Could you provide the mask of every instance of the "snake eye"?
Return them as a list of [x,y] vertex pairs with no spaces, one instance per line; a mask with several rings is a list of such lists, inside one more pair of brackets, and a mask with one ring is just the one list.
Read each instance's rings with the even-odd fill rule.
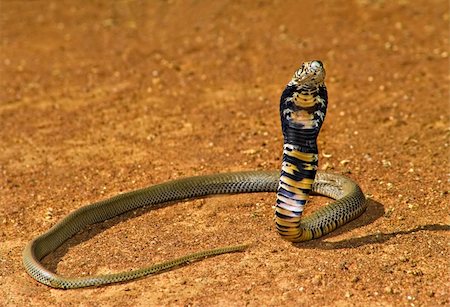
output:
[[311,67],[314,71],[315,70],[319,68],[324,66],[323,65],[321,61],[315,60],[316,61],[312,61],[311,63]]

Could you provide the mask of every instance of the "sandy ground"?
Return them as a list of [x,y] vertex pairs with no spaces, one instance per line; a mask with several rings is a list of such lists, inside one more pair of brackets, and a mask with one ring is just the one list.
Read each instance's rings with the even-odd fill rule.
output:
[[[449,5],[447,1],[260,1],[1,1],[0,118],[0,305],[13,306],[48,305],[119,306],[171,305],[180,306],[241,305],[260,306],[426,306],[449,305],[449,90]],[[302,244],[291,244],[280,239],[274,229],[272,206],[275,198],[273,193],[213,197],[183,202],[157,210],[140,210],[91,227],[71,240],[44,261],[48,267],[64,275],[82,275],[127,270],[207,248],[252,241],[249,251],[206,259],[172,271],[118,285],[69,291],[51,289],[32,280],[22,268],[21,253],[26,243],[78,207],[120,193],[175,178],[228,171],[279,169],[282,142],[278,113],[279,95],[302,61],[320,58],[326,64],[330,106],[319,142],[321,153],[320,168],[350,176],[358,182],[370,198],[368,210],[362,217],[325,238]],[[327,200],[314,198],[308,212]]]

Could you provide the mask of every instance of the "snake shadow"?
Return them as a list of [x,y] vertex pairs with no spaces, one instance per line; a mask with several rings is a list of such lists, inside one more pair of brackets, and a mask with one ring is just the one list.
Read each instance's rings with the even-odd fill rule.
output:
[[361,237],[351,238],[333,242],[325,241],[328,239],[370,224],[374,222],[385,214],[383,205],[375,200],[368,198],[367,201],[367,208],[363,215],[351,222],[341,227],[329,234],[320,238],[310,241],[292,244],[296,247],[304,249],[320,249],[327,250],[356,248],[364,245],[373,244],[380,244],[384,243],[398,235],[411,234],[420,231],[450,231],[450,226],[448,225],[436,224],[422,225],[412,229],[396,231],[389,233],[379,233],[379,232]]

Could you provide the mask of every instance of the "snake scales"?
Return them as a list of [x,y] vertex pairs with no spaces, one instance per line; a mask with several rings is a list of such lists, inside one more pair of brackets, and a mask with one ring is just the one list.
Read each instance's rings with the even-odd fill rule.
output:
[[[318,152],[316,140],[324,119],[327,103],[327,94],[324,82],[325,71],[320,61],[306,62],[297,70],[281,96],[280,113],[284,140],[283,159],[281,173],[277,171],[256,171],[218,174],[185,178],[155,185],[123,194],[79,208],[71,213],[46,232],[30,241],[23,251],[23,263],[28,274],[38,281],[51,287],[67,289],[94,286],[130,280],[154,273],[161,272],[182,264],[205,257],[244,250],[248,245],[231,246],[203,251],[140,269],[113,274],[72,278],[62,277],[46,269],[39,260],[54,251],[68,239],[90,224],[101,222],[123,213],[140,207],[160,204],[165,202],[214,194],[249,193],[254,192],[277,191],[277,200],[275,212],[276,231],[285,239],[295,243],[321,237],[362,214],[366,208],[365,197],[358,185],[348,178],[340,175],[317,171]],[[336,199],[332,203],[319,209],[305,217],[301,217],[310,192]]]

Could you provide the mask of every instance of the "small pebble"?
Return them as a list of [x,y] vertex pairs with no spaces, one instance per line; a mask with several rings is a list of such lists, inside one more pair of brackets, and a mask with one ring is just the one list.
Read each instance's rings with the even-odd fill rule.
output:
[[391,162],[387,160],[382,159],[384,160],[380,161],[382,162],[383,167],[388,168],[392,167],[391,166]]
[[422,271],[419,269],[414,269],[416,270],[411,270],[407,271],[407,273],[412,275],[415,276],[422,276],[424,275]]
[[408,295],[407,298],[407,300],[413,300],[416,298],[414,296]]
[[340,165],[346,165],[351,162],[350,160],[346,159],[340,161]]
[[351,280],[351,282],[355,283],[359,281],[360,281],[360,277],[358,276],[354,276]]
[[390,207],[392,208],[390,208],[385,212],[384,216],[385,218],[389,218],[392,214],[394,210],[394,208]]
[[242,153],[250,155],[253,155],[257,153],[257,150],[255,149],[246,149],[248,150],[243,150]]
[[321,169],[323,170],[327,170],[332,168],[330,163],[329,162],[325,162],[322,166]]
[[322,276],[318,274],[319,275],[315,275],[312,280],[312,282],[311,280],[312,284],[317,285],[321,285],[322,283]]
[[53,216],[53,208],[48,208],[46,213],[45,215],[45,219],[47,220],[51,220]]
[[400,256],[398,259],[402,262],[408,262],[409,260],[410,259],[405,256]]

